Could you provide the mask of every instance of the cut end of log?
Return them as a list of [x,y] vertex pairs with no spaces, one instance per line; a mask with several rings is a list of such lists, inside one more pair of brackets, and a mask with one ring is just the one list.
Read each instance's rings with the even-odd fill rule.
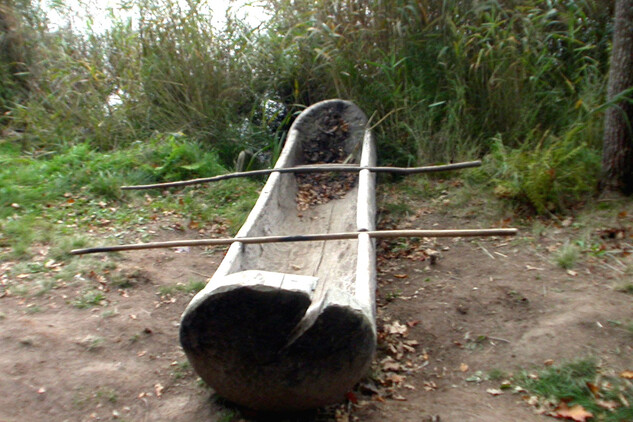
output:
[[292,338],[311,303],[310,296],[304,292],[279,289],[259,285],[224,287],[221,292],[208,294],[192,308],[188,308],[181,322],[180,339],[188,358],[195,370],[217,393],[230,401],[258,411],[299,411],[344,401],[345,395],[366,372],[372,362],[376,339],[372,324],[363,313],[346,306],[326,305],[312,325],[297,338]]

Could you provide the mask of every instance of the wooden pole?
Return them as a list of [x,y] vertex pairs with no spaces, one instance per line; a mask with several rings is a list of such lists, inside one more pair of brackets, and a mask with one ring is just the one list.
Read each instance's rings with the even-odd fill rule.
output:
[[71,251],[71,255],[78,255],[105,252],[111,252],[131,250],[165,248],[191,246],[229,245],[235,242],[240,242],[246,244],[254,244],[288,242],[315,241],[355,239],[361,233],[368,233],[372,238],[418,237],[465,237],[488,236],[515,236],[519,230],[512,228],[496,229],[426,230],[393,230],[358,232],[350,232],[315,234],[280,236],[271,236],[236,238],[202,239],[155,242],[77,249]]
[[205,178],[200,178],[182,181],[143,185],[129,186],[122,186],[121,190],[141,190],[145,189],[179,187],[219,181],[229,179],[243,177],[250,177],[270,174],[274,172],[283,173],[301,173],[324,172],[359,172],[365,169],[378,173],[411,174],[425,173],[446,171],[466,168],[477,167],[481,165],[481,161],[466,162],[442,165],[406,168],[402,167],[361,167],[357,165],[326,164],[322,165],[312,165],[283,168],[265,169],[232,173]]

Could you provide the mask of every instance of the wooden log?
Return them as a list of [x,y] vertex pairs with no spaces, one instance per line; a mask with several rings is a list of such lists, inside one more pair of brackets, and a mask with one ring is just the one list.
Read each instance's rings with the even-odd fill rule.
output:
[[328,164],[322,165],[316,165],[298,166],[286,168],[281,168],[265,169],[231,173],[205,178],[200,178],[182,181],[130,186],[122,186],[121,190],[142,190],[160,188],[182,187],[197,184],[215,182],[234,178],[259,176],[274,173],[306,173],[329,172],[359,172],[366,170],[376,173],[388,173],[405,175],[447,171],[468,168],[477,167],[481,165],[481,161],[471,161],[467,162],[431,166],[404,168],[406,167],[378,167],[374,166],[362,167],[355,165]]
[[[234,241],[207,286],[194,297],[183,314],[180,326],[181,344],[194,370],[222,397],[257,410],[288,411],[307,409],[342,401],[356,382],[368,372],[376,345],[375,306],[375,244],[360,229],[375,230],[375,194],[372,181],[376,174],[366,171],[344,196],[297,213],[296,200],[300,185],[294,172],[282,173],[273,171],[237,238],[283,236],[299,233],[329,233],[352,232],[359,239],[310,242],[248,244]],[[327,150],[330,159],[340,160],[352,154],[350,162],[359,164],[354,168],[375,166],[375,151],[372,133],[367,130],[367,117],[353,104],[347,101],[333,100],[316,104],[303,111],[294,122],[275,168],[287,168],[324,157],[318,152]],[[361,191],[367,191],[362,205],[358,203]],[[357,227],[360,220],[369,227]],[[359,213],[368,214],[361,219]]]
[[179,247],[227,245],[237,242],[245,244],[258,244],[273,243],[319,241],[357,239],[361,233],[365,233],[371,238],[425,237],[473,237],[496,236],[513,236],[517,234],[518,230],[514,228],[501,228],[497,229],[466,229],[444,230],[392,230],[310,234],[282,236],[275,236],[220,238],[182,240],[119,245],[76,249],[69,252],[73,255],[78,255],[105,252],[114,252],[132,250],[168,248]]

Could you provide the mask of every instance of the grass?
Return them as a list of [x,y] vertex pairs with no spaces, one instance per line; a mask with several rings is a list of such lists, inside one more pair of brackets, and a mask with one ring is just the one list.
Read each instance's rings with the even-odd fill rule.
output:
[[[41,176],[22,167],[27,161],[51,162],[51,178],[57,180],[55,189],[23,190],[9,187],[0,191],[0,197],[20,207],[85,186],[85,192],[112,200],[123,199],[119,184],[188,177],[229,168],[241,150],[250,149],[274,158],[298,109],[326,98],[347,98],[358,103],[371,117],[383,162],[404,165],[439,163],[487,156],[492,163],[481,176],[519,206],[530,206],[541,214],[579,199],[594,191],[611,35],[611,17],[607,8],[596,8],[592,2],[548,2],[525,0],[519,8],[494,1],[483,5],[460,1],[428,2],[423,9],[415,0],[392,2],[351,0],[347,7],[333,9],[327,1],[270,1],[271,19],[255,30],[234,16],[223,29],[213,27],[204,7],[193,1],[182,7],[174,0],[160,0],[156,5],[139,7],[141,29],[114,19],[106,34],[72,32],[71,26],[52,33],[44,26],[19,25],[11,54],[2,57],[1,70],[21,63],[24,71],[6,74],[7,87],[21,87],[0,92],[0,125],[7,128],[3,149],[25,149],[30,155],[3,161],[15,169],[12,176],[30,184]],[[18,21],[45,17],[27,2],[13,2],[7,13]],[[100,161],[82,159],[94,149],[111,156]],[[122,156],[120,150],[139,150],[142,154]],[[495,144],[501,143],[506,151],[495,155]],[[65,165],[73,169],[73,178],[63,174]],[[76,148],[71,156],[63,153],[67,148]],[[118,170],[122,167],[130,168],[127,175]]]
[[103,293],[97,290],[87,290],[74,300],[71,303],[73,306],[79,309],[85,309],[98,306],[102,306],[106,303],[106,299]]
[[487,375],[487,379],[491,381],[500,381],[504,380],[508,378],[508,373],[499,369],[493,369],[489,371]]
[[172,285],[165,285],[158,288],[158,293],[162,296],[172,295],[177,292],[181,292],[190,294],[192,293],[196,293],[201,290],[206,286],[206,282],[202,281],[190,281],[185,284],[179,283]]
[[118,394],[116,390],[108,387],[103,387],[98,390],[95,394],[96,399],[101,402],[117,403],[118,399]]
[[625,283],[618,287],[617,290],[621,292],[633,295],[633,283]]
[[107,310],[101,313],[101,317],[105,319],[112,318],[120,314],[115,310]]
[[191,365],[188,360],[182,360],[184,361],[175,362],[175,364],[172,364],[172,377],[175,379],[181,379],[187,376],[192,374],[192,369]]
[[[600,366],[592,359],[584,359],[557,366],[553,366],[533,372],[523,372],[512,379],[512,383],[525,389],[532,394],[549,401],[555,405],[564,400],[570,407],[576,403],[593,414],[595,419],[610,422],[630,420],[633,418],[633,387],[630,383],[616,375],[605,374]],[[605,408],[601,403],[607,402],[614,404],[614,409]]]
[[554,258],[556,264],[560,267],[564,269],[570,269],[574,267],[580,257],[580,250],[578,246],[574,244],[568,242],[563,245],[557,252]]
[[[247,180],[233,180],[207,187],[197,187],[171,192],[166,197],[156,193],[130,193],[123,196],[104,189],[102,178],[115,178],[117,184],[167,180],[171,177],[175,178],[217,174],[225,171],[217,162],[213,155],[205,155],[198,146],[188,159],[180,157],[181,165],[174,164],[174,157],[166,152],[182,147],[183,140],[178,145],[153,144],[154,152],[140,145],[110,153],[96,151],[86,144],[66,147],[45,158],[33,158],[11,145],[0,142],[0,162],[10,163],[0,168],[0,184],[3,195],[0,195],[0,245],[10,248],[0,258],[25,260],[31,258],[31,247],[35,244],[50,245],[49,257],[58,261],[69,261],[71,249],[85,247],[88,243],[86,236],[77,236],[78,232],[107,233],[111,227],[142,227],[158,213],[173,213],[186,216],[197,225],[216,220],[225,222],[234,233],[240,226],[256,200],[258,183]],[[197,167],[187,163],[202,159],[211,163]],[[180,173],[176,170],[182,166],[196,169]],[[151,161],[144,161],[149,154]]]

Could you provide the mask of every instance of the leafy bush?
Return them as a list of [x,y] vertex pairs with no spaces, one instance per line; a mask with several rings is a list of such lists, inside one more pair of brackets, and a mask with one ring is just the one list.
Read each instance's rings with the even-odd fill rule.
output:
[[[71,27],[51,30],[35,1],[7,2],[0,10],[0,25],[8,26],[7,37],[18,40],[0,59],[0,111],[4,133],[15,133],[9,140],[32,154],[54,154],[82,144],[91,150],[110,151],[130,147],[144,156],[128,175],[137,183],[211,174],[232,166],[240,150],[266,151],[274,159],[296,114],[308,105],[334,96],[352,100],[368,113],[378,140],[381,160],[388,164],[409,165],[453,161],[491,154],[490,161],[508,169],[488,169],[501,194],[528,204],[539,212],[558,209],[592,191],[600,140],[600,116],[595,112],[604,101],[606,73],[611,35],[611,10],[598,1],[529,0],[472,2],[453,0],[351,0],[343,2],[320,0],[266,0],[272,18],[255,29],[230,14],[224,28],[213,27],[205,1],[141,0],[133,4],[140,18],[134,25],[112,12],[106,17],[112,24],[104,33],[73,31]],[[84,183],[98,175],[102,183],[90,189],[116,198],[120,174],[112,169],[78,163],[78,179]],[[62,12],[70,6],[54,2]]]
[[519,204],[533,208],[538,213],[559,211],[595,192],[600,169],[600,154],[583,142],[578,142],[576,138],[581,128],[577,127],[571,130],[561,138],[546,133],[534,148],[532,142],[526,142],[522,148],[509,149],[504,144],[500,135],[493,140],[491,154],[486,157],[486,162],[482,173],[494,187],[497,196],[514,200]]

